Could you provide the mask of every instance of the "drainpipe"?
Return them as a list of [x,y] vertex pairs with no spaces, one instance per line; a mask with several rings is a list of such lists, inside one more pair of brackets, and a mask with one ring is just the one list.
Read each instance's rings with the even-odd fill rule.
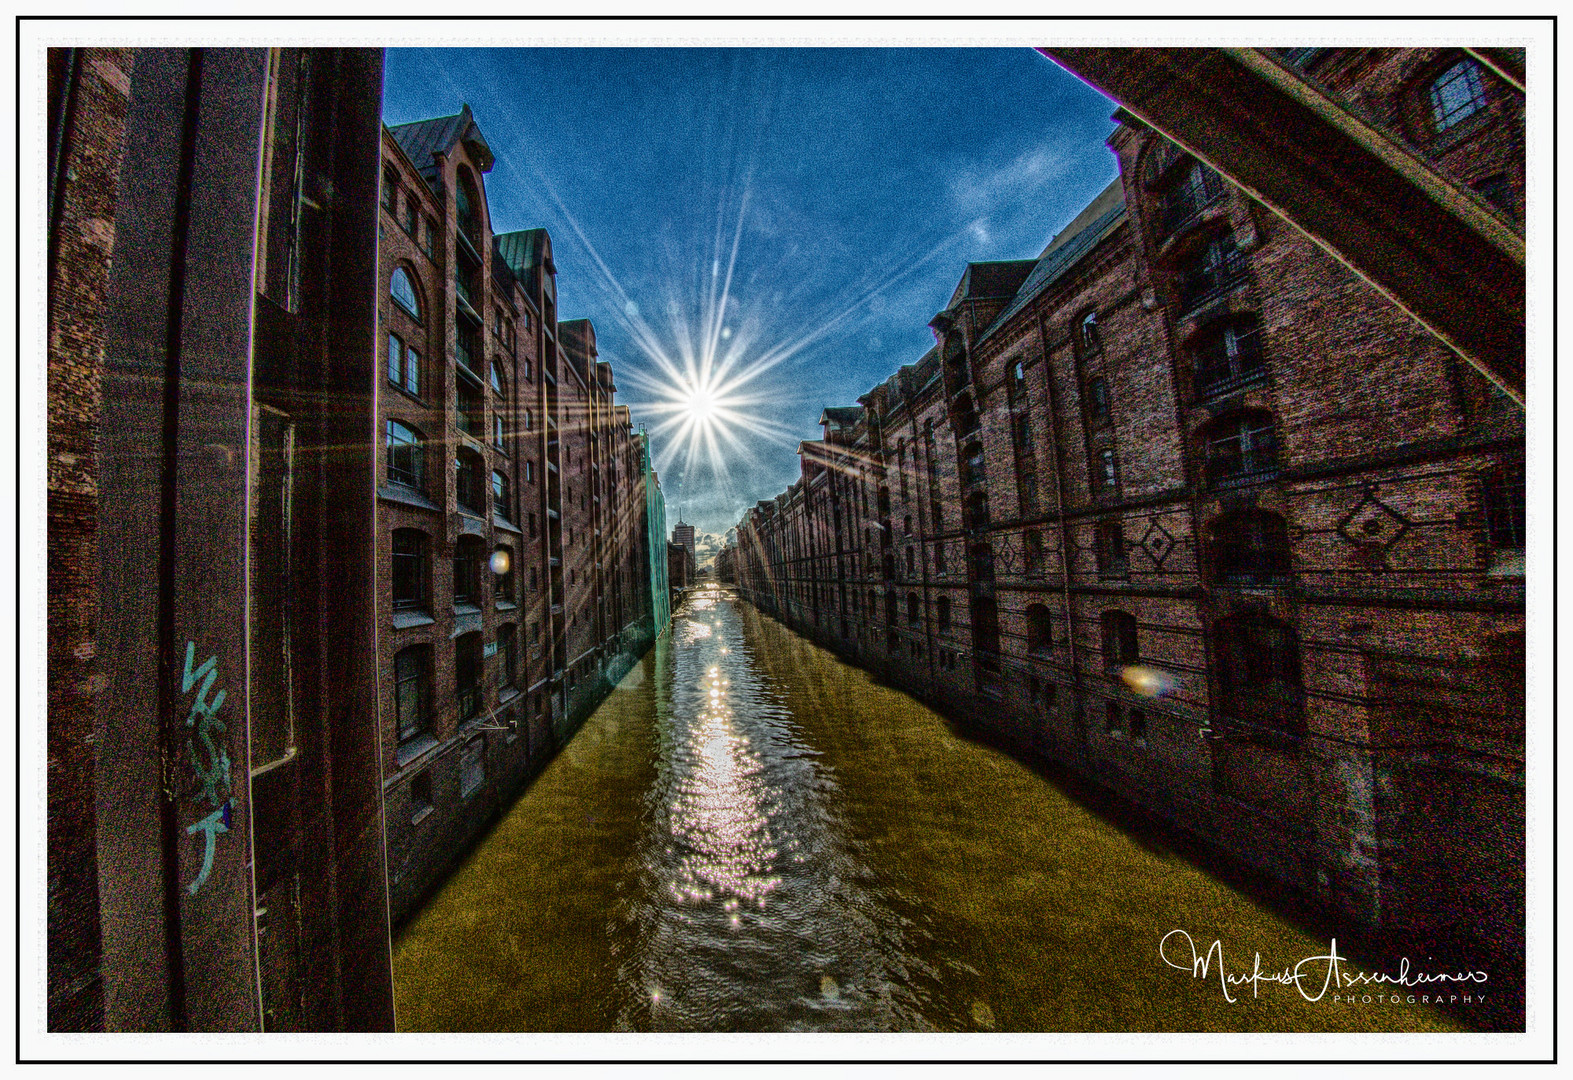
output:
[[1070,659],[1076,731],[1082,740],[1086,739],[1085,705],[1082,687],[1082,674],[1078,659],[1075,638],[1068,561],[1070,550],[1063,475],[1063,451],[1042,307],[1040,302],[1034,308],[1040,342],[1040,353],[1045,373],[1045,388],[1053,445],[1053,466],[1061,545],[1061,578],[1066,630],[1066,638]]
[[[929,570],[927,558],[927,529],[924,524],[926,515],[920,498],[917,516],[919,524],[918,544],[920,556],[923,605],[923,621],[928,669],[927,697],[936,699],[935,645],[933,623],[930,613],[931,605]],[[907,408],[915,460],[920,441],[913,398],[909,395]],[[925,474],[929,473],[929,449],[927,441],[922,440]],[[939,371],[942,397],[944,392],[943,385],[943,359],[941,355]],[[926,484],[925,489],[933,502],[933,489]]]

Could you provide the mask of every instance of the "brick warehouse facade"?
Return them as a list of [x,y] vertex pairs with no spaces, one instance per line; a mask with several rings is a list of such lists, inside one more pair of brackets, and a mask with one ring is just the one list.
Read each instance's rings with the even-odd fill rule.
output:
[[[1022,751],[1058,759],[1221,851],[1363,924],[1397,931],[1471,929],[1505,965],[1523,962],[1524,416],[1518,406],[1301,234],[1122,110],[1110,141],[1121,175],[1033,261],[971,264],[933,325],[936,347],[849,406],[825,409],[822,439],[801,444],[801,479],[739,522],[736,573],[743,596],[801,632]],[[1522,230],[1523,95],[1456,50],[1300,50],[1290,58]]]
[[483,179],[493,166],[491,151],[466,105],[458,114],[384,129],[380,227],[381,447],[378,496],[379,624],[383,629],[379,668],[391,912],[397,924],[639,657],[654,634],[643,452],[626,408],[615,404],[611,367],[597,357],[594,328],[588,320],[559,322],[551,241],[545,230],[493,234]]

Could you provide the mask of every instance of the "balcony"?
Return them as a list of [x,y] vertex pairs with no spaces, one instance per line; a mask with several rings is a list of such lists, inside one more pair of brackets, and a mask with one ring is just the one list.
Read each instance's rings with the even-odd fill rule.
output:
[[1210,249],[1204,265],[1192,269],[1180,279],[1178,289],[1181,311],[1188,313],[1237,287],[1247,277],[1248,259],[1231,244]]

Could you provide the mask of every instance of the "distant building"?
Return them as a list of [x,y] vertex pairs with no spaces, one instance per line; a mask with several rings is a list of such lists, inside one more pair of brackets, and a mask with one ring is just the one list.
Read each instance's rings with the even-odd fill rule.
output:
[[694,526],[686,524],[680,520],[673,530],[672,535],[672,543],[682,547],[687,553],[687,577],[691,581],[696,574],[697,564],[696,530]]

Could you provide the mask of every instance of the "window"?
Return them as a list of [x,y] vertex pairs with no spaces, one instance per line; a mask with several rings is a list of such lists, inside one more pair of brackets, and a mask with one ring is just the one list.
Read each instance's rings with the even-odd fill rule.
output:
[[944,632],[949,631],[951,627],[951,603],[948,597],[943,596],[937,599],[936,609],[937,625],[939,631]]
[[1133,708],[1128,711],[1128,730],[1132,741],[1145,744],[1147,732],[1147,723],[1145,714],[1142,710]]
[[490,562],[490,568],[493,574],[493,600],[498,603],[512,603],[515,599],[515,568],[512,548],[508,546],[500,546],[494,549]]
[[1303,732],[1301,680],[1297,638],[1292,626],[1267,616],[1251,615],[1224,619],[1215,624],[1220,691],[1219,708],[1223,716],[1295,735]]
[[535,477],[534,462],[527,461],[523,463],[524,478],[527,483],[534,483]]
[[382,207],[391,214],[396,210],[399,185],[398,174],[393,168],[389,167],[384,169],[382,189]]
[[1026,516],[1036,515],[1039,509],[1038,498],[1038,487],[1036,473],[1028,471],[1021,471],[1018,476],[1018,490],[1020,513]]
[[1128,571],[1127,553],[1123,536],[1123,526],[1119,520],[1098,521],[1096,528],[1095,551],[1099,573],[1105,576],[1124,576]]
[[419,215],[413,193],[406,193],[404,200],[404,211],[401,223],[405,231],[414,239],[417,235],[419,226]]
[[981,581],[994,581],[994,561],[992,549],[988,544],[978,544],[971,549],[970,556],[972,574],[975,579]]
[[533,430],[533,411],[527,408],[523,413],[523,430]]
[[1482,481],[1486,529],[1490,546],[1496,550],[1525,550],[1526,527],[1525,470],[1523,461],[1502,466],[1486,474]]
[[455,405],[457,426],[462,431],[478,439],[484,437],[484,401],[480,388],[461,374],[455,381]]
[[453,560],[453,601],[455,605],[479,603],[480,598],[479,575],[483,543],[475,536],[463,536],[456,542]]
[[434,218],[425,218],[422,240],[422,246],[425,253],[430,257],[436,259],[436,243],[437,227]]
[[1266,587],[1288,583],[1290,560],[1285,520],[1277,514],[1253,510],[1220,516],[1208,526],[1214,582],[1225,585]]
[[905,536],[912,536],[912,519],[911,515],[907,515],[904,517],[903,530]]
[[1101,338],[1099,330],[1097,312],[1089,311],[1083,316],[1078,325],[1077,335],[1079,345],[1084,355],[1093,355],[1101,351]]
[[1087,389],[1089,414],[1095,420],[1107,419],[1110,411],[1109,397],[1106,382],[1101,376],[1095,376],[1089,380]]
[[1027,388],[1024,368],[1024,364],[1018,361],[1011,366],[1010,373],[1009,394],[1011,405],[1016,406],[1025,405]]
[[1096,476],[1096,482],[1099,489],[1106,492],[1112,491],[1117,487],[1118,481],[1114,450],[1110,448],[1105,448],[1098,453],[1098,468]]
[[1137,624],[1134,616],[1122,611],[1104,611],[1101,616],[1102,647],[1105,667],[1112,670],[1138,662]]
[[394,697],[398,741],[402,746],[426,733],[430,725],[430,664],[431,649],[430,645],[416,645],[399,651],[395,657]]
[[401,266],[394,269],[390,281],[390,294],[393,300],[409,314],[416,319],[420,318],[419,302],[411,278],[404,268]]
[[427,537],[423,532],[413,529],[394,529],[392,536],[392,606],[395,611],[426,609],[428,600],[427,583]]
[[909,546],[906,550],[906,573],[910,578],[915,572],[915,566],[914,549]]
[[1198,398],[1205,398],[1226,392],[1253,381],[1264,374],[1258,321],[1253,317],[1245,316],[1230,322],[1215,325],[1203,331],[1192,346],[1196,369],[1195,381]]
[[422,491],[424,486],[424,447],[420,434],[400,421],[390,419],[387,423],[387,465],[389,482]]
[[528,533],[529,538],[534,539],[537,537],[537,514],[533,511],[529,514]]
[[1051,617],[1048,608],[1041,604],[1031,604],[1026,611],[1027,633],[1027,652],[1029,656],[1045,657],[1050,654],[1052,642]]
[[982,492],[975,492],[967,497],[966,506],[968,527],[975,529],[981,528],[987,525],[989,521],[989,512],[986,494]]
[[493,444],[495,448],[504,453],[506,452],[503,421],[501,415],[493,413]]
[[511,520],[511,493],[508,479],[503,473],[494,470],[491,475],[493,510],[496,517],[504,521]]
[[1270,413],[1252,412],[1224,418],[1203,428],[1206,482],[1211,486],[1224,485],[1270,475],[1276,471],[1276,442]]
[[460,366],[478,378],[482,353],[481,345],[472,329],[462,321],[456,329],[456,339],[455,356]]
[[1018,458],[1030,462],[1035,448],[1035,444],[1032,432],[1030,413],[1023,413],[1014,417],[1012,422],[1015,447]]
[[398,335],[388,334],[388,379],[390,383],[403,389],[416,396],[420,396],[420,356],[417,350],[408,346]]
[[1162,230],[1164,235],[1169,235],[1179,230],[1223,193],[1223,185],[1217,173],[1207,166],[1193,159],[1178,167],[1162,191]]
[[409,786],[409,794],[411,817],[411,822],[414,823],[425,817],[433,808],[433,802],[431,772],[427,770],[412,779]]
[[460,765],[460,796],[467,796],[481,786],[485,778],[485,740],[483,736],[477,736],[466,741],[461,752]]
[[1432,82],[1429,88],[1429,98],[1433,131],[1439,134],[1486,107],[1486,100],[1480,68],[1473,60],[1463,59],[1452,65]]
[[1109,734],[1119,734],[1121,730],[1119,705],[1113,701],[1107,701],[1105,709],[1105,731]]
[[513,688],[517,682],[518,654],[516,628],[514,624],[506,624],[498,629],[499,686],[503,688]]
[[943,530],[943,516],[941,504],[936,498],[931,505],[931,525],[932,531],[936,534]]
[[456,484],[456,495],[460,509],[478,515],[484,515],[485,505],[482,487],[482,464],[479,456],[472,451],[461,450],[455,458]]
[[455,687],[458,717],[460,722],[470,720],[479,714],[481,707],[480,687],[481,683],[483,647],[481,632],[471,632],[457,638],[455,657]]
[[1247,264],[1246,257],[1236,248],[1232,234],[1225,233],[1214,237],[1182,267],[1178,284],[1181,308],[1190,310],[1227,291],[1243,279]]
[[459,226],[471,240],[478,240],[480,233],[480,226],[478,210],[478,197],[474,190],[473,184],[466,170],[461,169],[455,191],[456,220]]
[[502,370],[501,364],[498,359],[493,359],[490,364],[490,383],[492,390],[500,395],[506,395],[506,378]]

